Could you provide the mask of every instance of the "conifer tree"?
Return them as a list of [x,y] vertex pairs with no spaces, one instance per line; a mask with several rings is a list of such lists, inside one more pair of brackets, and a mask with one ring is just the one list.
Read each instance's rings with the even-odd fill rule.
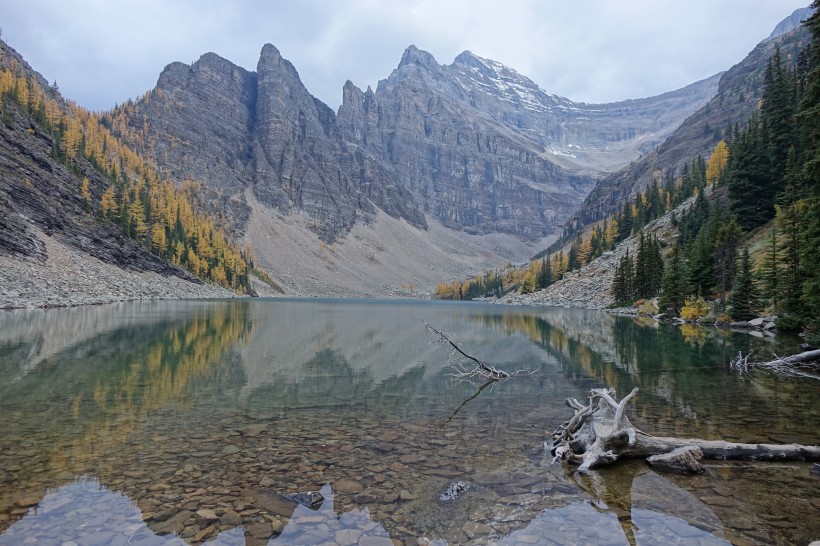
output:
[[546,288],[552,284],[552,279],[551,268],[547,257],[546,256],[541,259],[537,285],[537,289],[540,290]]
[[725,141],[721,140],[716,145],[707,163],[706,172],[706,176],[707,184],[713,185],[718,182],[728,162],[729,154],[729,149]]
[[778,265],[777,236],[777,228],[772,228],[770,238],[766,251],[766,255],[761,274],[763,285],[763,296],[770,305],[776,309],[779,299],[778,291],[779,287],[779,279],[780,273]]
[[802,128],[806,139],[803,156],[805,159],[801,169],[800,176],[808,193],[805,204],[806,218],[803,234],[802,261],[804,265],[805,276],[803,280],[801,303],[806,312],[804,313],[808,339],[813,343],[820,344],[820,0],[813,0],[812,5],[814,12],[803,24],[812,32],[812,38],[807,48],[807,54],[809,69],[796,116],[796,120]]
[[781,53],[778,46],[773,56],[769,60],[764,76],[764,85],[761,110],[761,121],[764,128],[764,145],[767,156],[768,176],[768,187],[765,193],[770,203],[782,186],[782,181],[787,168],[788,152],[793,143],[794,133],[794,83],[787,69],[783,64]]
[[803,193],[796,163],[795,151],[793,147],[789,149],[787,159],[786,186],[777,208],[777,223],[783,235],[781,249],[781,255],[785,266],[782,282],[780,282],[782,298],[782,311],[787,314],[800,315],[803,274],[801,260],[802,238],[804,227],[804,217],[801,210],[805,204],[802,199]]
[[737,248],[739,244],[741,233],[733,217],[731,217],[728,223],[720,227],[715,242],[715,270],[721,308],[725,307],[726,302],[725,298],[726,294],[733,282],[735,274],[735,265],[737,258]]
[[677,316],[684,304],[687,293],[684,269],[682,264],[680,247],[677,244],[673,247],[670,259],[664,269],[664,272],[659,300],[659,307],[661,311]]
[[734,284],[734,288],[729,300],[730,310],[731,315],[735,320],[742,321],[749,320],[755,317],[759,305],[756,288],[754,283],[748,249],[748,247],[744,247],[737,277]]
[[580,262],[579,258],[581,249],[581,236],[579,232],[571,245],[568,257],[567,271],[572,271],[580,268]]
[[622,210],[617,220],[618,237],[616,243],[624,240],[630,236],[633,226],[632,208],[629,202],[627,200],[623,206]]
[[740,226],[747,230],[760,226],[774,216],[773,201],[776,189],[770,178],[771,171],[763,132],[758,116],[751,116],[746,129],[738,139],[733,139],[727,170],[728,192],[730,208],[736,217]]

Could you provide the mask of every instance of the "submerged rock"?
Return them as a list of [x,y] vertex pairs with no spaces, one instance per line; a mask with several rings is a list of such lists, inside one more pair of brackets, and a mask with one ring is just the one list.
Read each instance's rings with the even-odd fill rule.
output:
[[290,495],[288,495],[288,498],[292,499],[302,505],[314,510],[319,508],[325,500],[323,495],[318,491],[309,491],[305,492],[301,492]]
[[450,502],[459,498],[471,488],[470,484],[461,480],[457,480],[450,483],[446,489],[439,495],[439,501],[444,502]]

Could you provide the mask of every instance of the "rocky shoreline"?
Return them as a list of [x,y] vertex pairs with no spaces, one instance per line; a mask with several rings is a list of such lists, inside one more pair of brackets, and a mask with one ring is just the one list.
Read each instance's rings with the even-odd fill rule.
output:
[[218,286],[191,282],[175,276],[166,276],[152,272],[124,270],[63,244],[51,237],[43,236],[47,258],[44,262],[0,255],[0,309],[43,308],[102,304],[137,300],[223,298],[239,297],[234,292]]

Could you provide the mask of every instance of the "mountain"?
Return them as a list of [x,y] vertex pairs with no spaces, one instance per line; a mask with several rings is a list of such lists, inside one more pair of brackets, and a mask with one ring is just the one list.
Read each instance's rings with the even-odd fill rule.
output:
[[743,123],[759,108],[766,64],[778,47],[784,58],[796,58],[809,38],[808,32],[798,22],[808,16],[807,9],[796,12],[778,25],[770,37],[760,43],[741,61],[721,76],[717,94],[702,107],[685,120],[666,140],[649,154],[633,162],[625,168],[602,179],[586,198],[583,204],[566,224],[564,234],[569,235],[617,211],[625,200],[642,191],[654,181],[662,182],[669,173],[679,175],[692,158],[699,156],[707,158],[718,141],[728,136],[732,126]]
[[450,228],[476,234],[507,233],[533,241],[555,234],[603,172],[611,172],[650,150],[716,91],[716,77],[658,97],[605,105],[578,104],[545,92],[530,80],[501,64],[464,52],[449,66],[439,65],[431,55],[412,46],[406,50],[396,70],[373,91],[364,92],[348,81],[343,88],[343,102],[337,114],[312,96],[303,85],[294,67],[270,44],[263,46],[256,72],[247,71],[209,52],[190,66],[174,62],[163,71],[154,90],[135,103],[122,106],[111,118],[123,120],[144,150],[149,151],[175,178],[201,180],[237,232],[243,232],[249,211],[243,190],[250,188],[261,203],[282,214],[297,213],[310,220],[323,242],[334,242],[345,236],[356,222],[372,222],[375,208],[425,230],[428,216]]
[[343,102],[336,113],[309,93],[294,67],[270,43],[263,47],[254,73],[209,52],[192,64],[172,63],[162,71],[155,89],[107,114],[106,122],[123,140],[156,160],[166,174],[183,187],[189,179],[199,183],[194,194],[201,207],[219,216],[235,235],[252,246],[260,262],[294,294],[371,295],[398,291],[400,284],[430,290],[437,281],[527,258],[553,239],[599,178],[648,152],[716,92],[717,77],[656,97],[604,105],[579,104],[543,91],[533,81],[500,64],[464,51],[449,65],[440,65],[430,54],[410,45],[395,70],[376,87],[362,91],[349,81],[343,87]]
[[499,63],[464,52],[449,66],[440,66],[431,55],[412,46],[405,51],[397,69],[372,92],[363,93],[348,81],[337,117],[337,127],[345,144],[356,146],[392,169],[396,180],[416,197],[421,209],[449,228],[480,234],[502,232],[534,240],[554,234],[568,211],[574,209],[601,173],[614,170],[639,155],[644,144],[649,150],[688,114],[712,95],[716,78],[661,97],[606,105],[580,104],[546,93],[530,80]]

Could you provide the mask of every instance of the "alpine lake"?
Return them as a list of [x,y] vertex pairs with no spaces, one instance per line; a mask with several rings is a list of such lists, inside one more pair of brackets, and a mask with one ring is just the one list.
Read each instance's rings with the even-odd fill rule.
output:
[[[624,461],[582,476],[566,464],[552,463],[548,450],[551,431],[572,416],[564,398],[585,399],[591,387],[614,386],[619,398],[636,386],[640,389],[627,412],[633,424],[649,434],[758,443],[820,444],[820,380],[785,378],[758,371],[743,376],[729,370],[729,360],[741,351],[761,360],[796,351],[798,338],[766,338],[689,325],[675,326],[594,311],[435,301],[239,300],[142,302],[62,309],[0,312],[0,545],[52,544],[63,546],[122,545],[437,544],[805,544],[820,539],[820,479],[806,462],[705,461],[705,473],[693,476],[657,473],[642,460]],[[500,369],[529,372],[485,388],[452,378],[454,358],[421,321],[450,334],[463,350]]]

